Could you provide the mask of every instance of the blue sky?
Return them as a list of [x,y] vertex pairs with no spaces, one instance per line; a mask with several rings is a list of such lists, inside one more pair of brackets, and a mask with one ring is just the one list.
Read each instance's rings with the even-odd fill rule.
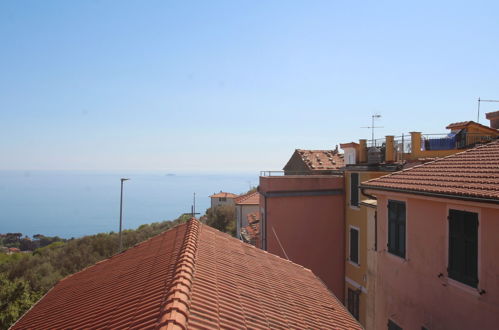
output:
[[[360,127],[369,125],[371,113],[381,113],[376,136],[414,131],[440,134],[451,121],[476,120],[476,98],[499,99],[499,3],[494,1],[420,1],[411,3],[399,1],[1,1],[0,9],[0,169],[179,170],[257,171],[282,168],[295,148],[333,149],[336,144],[370,137],[370,131]],[[497,104],[482,104],[483,112],[497,110]]]

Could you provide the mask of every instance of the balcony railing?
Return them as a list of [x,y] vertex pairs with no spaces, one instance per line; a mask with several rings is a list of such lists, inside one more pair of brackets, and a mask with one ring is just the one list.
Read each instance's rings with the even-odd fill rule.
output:
[[441,150],[464,149],[470,148],[475,146],[478,144],[487,143],[498,138],[492,135],[488,135],[481,133],[471,133],[464,131],[453,134],[454,133],[446,134],[426,134],[422,135],[421,150]]
[[317,175],[321,175],[321,176],[330,174],[331,175],[335,175],[335,173],[338,173],[338,170],[325,170],[321,171],[321,170],[315,172],[313,171],[306,171],[308,170],[300,171],[290,171],[274,170],[271,170],[267,171],[260,171],[260,176],[263,177],[287,176],[297,175],[304,176],[302,175],[310,176]]

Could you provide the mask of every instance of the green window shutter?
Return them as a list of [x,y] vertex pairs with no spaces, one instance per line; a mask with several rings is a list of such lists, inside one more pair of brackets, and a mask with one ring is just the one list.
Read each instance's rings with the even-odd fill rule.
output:
[[388,251],[405,259],[406,247],[406,210],[405,203],[400,201],[388,201]]
[[476,288],[478,284],[478,213],[450,209],[449,212],[449,248],[448,273],[449,277],[456,280]]
[[359,174],[357,173],[351,173],[350,176],[350,205],[353,206],[358,206],[359,204]]
[[359,244],[359,233],[358,229],[350,228],[350,261],[359,264],[358,250]]

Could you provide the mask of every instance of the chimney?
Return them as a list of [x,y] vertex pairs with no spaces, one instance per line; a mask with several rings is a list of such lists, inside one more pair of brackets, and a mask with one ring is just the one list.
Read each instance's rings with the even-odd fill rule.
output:
[[498,111],[486,113],[486,119],[490,120],[490,127],[495,129],[499,129],[499,109]]
[[394,136],[386,136],[385,139],[386,143],[385,148],[385,162],[390,163],[394,162],[395,160],[395,153],[394,140]]
[[365,139],[360,139],[359,142],[359,163],[363,163],[367,162],[367,140]]

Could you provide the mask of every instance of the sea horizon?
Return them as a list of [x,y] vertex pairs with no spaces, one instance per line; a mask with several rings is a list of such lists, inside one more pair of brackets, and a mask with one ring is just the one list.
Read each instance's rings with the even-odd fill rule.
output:
[[193,194],[196,193],[196,211],[203,215],[210,204],[209,195],[221,190],[236,193],[243,193],[257,185],[259,172],[253,171],[240,171],[162,170],[0,170],[0,233],[18,232],[31,237],[36,234],[65,238],[78,237],[119,230],[120,177],[131,178],[124,183],[123,208],[123,229],[133,229],[143,224],[177,219],[182,213],[190,213],[193,202]]

